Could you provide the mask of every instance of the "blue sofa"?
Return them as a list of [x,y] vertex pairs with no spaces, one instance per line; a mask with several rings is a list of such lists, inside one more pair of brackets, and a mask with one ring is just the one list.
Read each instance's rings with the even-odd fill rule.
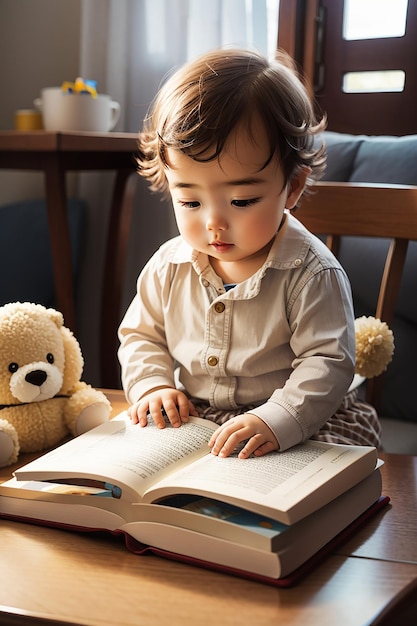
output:
[[[383,430],[383,446],[387,451],[417,454],[417,405],[414,393],[417,380],[417,367],[415,359],[417,352],[417,242],[410,242],[392,330],[395,342],[395,355],[385,375],[381,411]],[[326,171],[323,180],[343,182],[382,183],[417,185],[417,135],[399,137],[352,135],[326,131],[322,136],[327,148],[328,159]],[[356,315],[373,315],[375,311],[378,285],[377,280],[373,281],[372,276],[380,278],[385,259],[383,253],[388,249],[388,241],[364,238],[347,238],[341,245],[340,259],[348,274],[352,285]]]
[[[52,260],[45,199],[34,199],[0,206],[0,306],[8,302],[19,301],[29,301],[39,303],[48,307],[55,306]],[[81,259],[83,240],[85,209],[85,202],[76,198],[68,200],[68,216],[73,257],[73,267],[75,279],[79,270]]]

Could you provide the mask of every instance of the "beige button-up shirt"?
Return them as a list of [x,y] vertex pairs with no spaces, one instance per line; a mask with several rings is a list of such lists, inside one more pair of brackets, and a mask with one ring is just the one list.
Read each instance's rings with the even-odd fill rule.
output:
[[179,236],[165,243],[148,262],[137,280],[137,292],[119,328],[122,381],[128,400],[133,402],[156,386],[171,386],[183,389],[190,397],[207,401],[214,409],[231,410],[244,406],[267,423],[276,436],[282,451],[313,435],[337,410],[353,378],[355,355],[354,317],[349,283],[344,270],[322,242],[312,235],[291,215],[287,214],[263,266],[251,277],[228,291],[213,270],[207,256],[193,250]]

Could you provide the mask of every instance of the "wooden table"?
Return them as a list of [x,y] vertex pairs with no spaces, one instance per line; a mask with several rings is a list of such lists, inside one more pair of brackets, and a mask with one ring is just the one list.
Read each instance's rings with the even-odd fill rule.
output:
[[13,131],[0,131],[0,169],[43,171],[45,179],[46,200],[53,266],[56,306],[64,315],[66,325],[75,331],[76,322],[70,240],[67,213],[66,173],[70,171],[99,170],[116,170],[108,233],[104,274],[106,287],[103,291],[100,326],[100,344],[105,352],[101,354],[102,372],[102,385],[116,387],[119,380],[119,373],[116,355],[117,349],[116,330],[120,320],[120,310],[135,181],[137,166],[134,155],[137,151],[137,135],[133,133],[101,133],[34,131],[29,132]]
[[[128,552],[118,540],[101,536],[88,536],[12,522],[0,521],[0,609],[0,624],[13,624],[72,623],[94,626],[207,625],[249,625],[345,626],[398,624],[402,626],[414,624],[417,613],[417,587],[409,589],[407,596],[412,618],[401,615],[399,602],[394,621],[379,622],[375,618],[390,601],[400,598],[405,589],[417,579],[417,504],[416,499],[417,457],[382,454],[385,464],[382,470],[384,490],[392,499],[392,505],[373,519],[350,540],[338,549],[321,565],[295,587],[288,589],[279,589],[151,556],[139,557]],[[115,414],[126,407],[121,392],[107,391]],[[8,478],[12,468],[3,468],[0,472],[0,481]],[[52,622],[35,621],[35,617],[50,618]],[[19,465],[30,459],[22,455]]]

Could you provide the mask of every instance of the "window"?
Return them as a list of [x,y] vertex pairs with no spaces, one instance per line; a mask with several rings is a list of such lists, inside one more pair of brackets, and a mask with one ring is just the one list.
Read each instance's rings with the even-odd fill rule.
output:
[[[348,41],[401,37],[405,36],[408,0],[345,0],[343,12],[343,38]],[[400,92],[404,90],[406,76],[403,69],[388,70],[353,72],[346,72],[343,76],[343,93],[379,93]]]
[[343,75],[343,93],[367,93],[400,92],[404,91],[405,79],[405,72],[402,70],[383,70],[379,71],[348,72]]
[[383,38],[399,37],[404,36],[406,28],[406,23],[408,0],[345,0],[344,4],[343,19],[343,35],[345,40],[353,40]]

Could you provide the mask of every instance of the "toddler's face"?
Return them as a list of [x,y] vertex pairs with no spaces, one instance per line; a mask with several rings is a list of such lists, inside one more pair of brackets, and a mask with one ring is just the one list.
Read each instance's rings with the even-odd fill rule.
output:
[[166,174],[173,203],[177,223],[180,233],[191,247],[209,256],[213,268],[225,282],[241,282],[258,270],[265,261],[272,241],[280,225],[285,208],[291,209],[295,206],[304,188],[307,174],[303,173],[293,178],[290,184],[284,187],[284,176],[278,159],[274,158],[263,168],[269,154],[269,148],[262,125],[258,123],[253,132],[256,143],[248,133],[242,130],[233,134],[229,139],[219,159],[203,163],[195,161],[178,150],[168,149],[167,154],[168,167]]

